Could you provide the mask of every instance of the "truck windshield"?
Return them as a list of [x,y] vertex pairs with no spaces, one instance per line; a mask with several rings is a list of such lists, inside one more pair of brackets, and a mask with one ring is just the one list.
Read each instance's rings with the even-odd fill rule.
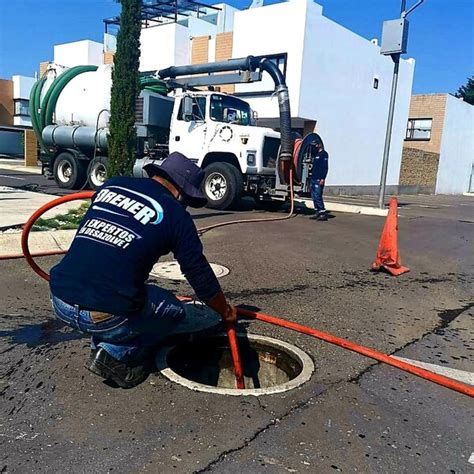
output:
[[219,122],[230,123],[247,126],[251,124],[251,110],[249,104],[235,97],[222,95],[213,94],[211,97],[210,112],[211,119]]

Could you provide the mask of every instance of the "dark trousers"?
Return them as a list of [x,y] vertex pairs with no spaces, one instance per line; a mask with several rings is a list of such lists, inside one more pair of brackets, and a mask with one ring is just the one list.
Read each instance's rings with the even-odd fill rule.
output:
[[325,205],[323,200],[323,196],[324,184],[321,184],[321,180],[318,179],[311,182],[311,196],[314,204],[315,212],[322,214],[326,213]]

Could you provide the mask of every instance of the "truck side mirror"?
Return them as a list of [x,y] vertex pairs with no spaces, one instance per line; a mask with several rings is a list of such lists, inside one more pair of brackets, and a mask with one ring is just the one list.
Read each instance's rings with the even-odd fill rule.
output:
[[193,120],[193,98],[189,96],[184,96],[183,101],[183,117],[184,121],[188,122]]
[[258,112],[254,110],[252,110],[252,124],[255,125],[257,124],[258,118]]

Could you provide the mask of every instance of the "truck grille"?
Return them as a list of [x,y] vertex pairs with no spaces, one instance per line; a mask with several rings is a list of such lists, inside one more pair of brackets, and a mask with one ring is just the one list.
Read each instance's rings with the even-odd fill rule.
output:
[[142,97],[138,97],[136,101],[136,122],[139,123],[143,123],[144,117],[144,98]]
[[265,137],[264,141],[263,152],[263,166],[270,168],[275,168],[276,166],[280,144],[280,139],[272,137]]

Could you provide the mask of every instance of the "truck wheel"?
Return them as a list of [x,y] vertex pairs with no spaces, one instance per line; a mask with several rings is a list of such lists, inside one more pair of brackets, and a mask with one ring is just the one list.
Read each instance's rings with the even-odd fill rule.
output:
[[208,201],[207,207],[222,210],[226,209],[238,202],[242,193],[243,187],[243,179],[239,170],[234,166],[228,163],[213,163],[205,168],[205,177],[203,183],[203,191]]
[[69,189],[79,189],[85,184],[87,175],[86,174],[86,163],[82,160],[78,160],[71,152],[62,152],[55,159],[53,167],[53,175],[56,182],[60,188]]
[[103,156],[97,156],[92,159],[88,167],[87,174],[89,183],[92,189],[96,190],[103,185],[107,178],[107,174],[108,158]]

